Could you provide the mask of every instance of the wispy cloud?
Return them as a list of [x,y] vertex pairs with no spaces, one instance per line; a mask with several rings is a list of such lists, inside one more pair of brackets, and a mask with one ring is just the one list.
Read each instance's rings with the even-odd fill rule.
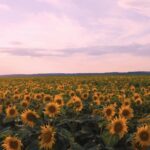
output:
[[149,16],[150,18],[150,1],[148,0],[118,0],[118,4],[122,7],[126,9],[129,9],[141,14],[146,15],[144,16]]
[[109,54],[128,54],[141,56],[145,56],[150,57],[150,53],[149,48],[150,50],[150,44],[142,45],[137,44],[133,44],[131,45],[126,45],[122,46],[118,45],[104,46],[84,47],[78,48],[57,49],[41,49],[35,48],[37,49],[27,48],[0,48],[0,53],[5,53],[10,55],[21,56],[39,57],[50,57],[54,56],[59,57],[70,57],[71,55],[82,54],[92,56],[97,56]]
[[17,56],[22,56],[37,57],[42,57],[47,56],[45,57],[54,56],[63,56],[65,55],[61,52],[57,51],[50,51],[50,52],[46,49],[40,49],[36,48],[38,49],[28,48],[21,48],[15,47],[17,48],[0,48],[0,53],[1,53]]

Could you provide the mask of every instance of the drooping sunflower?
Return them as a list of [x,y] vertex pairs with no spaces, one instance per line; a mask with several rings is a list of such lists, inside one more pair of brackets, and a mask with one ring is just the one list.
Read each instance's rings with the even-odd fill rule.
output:
[[119,114],[121,117],[125,117],[126,119],[130,119],[134,116],[133,112],[133,109],[129,106],[122,106],[119,110]]
[[104,118],[105,116],[107,120],[110,120],[114,117],[115,113],[115,107],[113,105],[110,105],[106,106],[103,110]]
[[10,107],[6,108],[6,117],[9,118],[13,118],[17,117],[18,113],[17,108],[16,110],[16,106],[8,106]]
[[39,137],[40,140],[39,143],[41,149],[48,149],[46,150],[51,149],[52,149],[52,148],[55,143],[55,134],[56,134],[55,130],[52,126],[48,125],[45,125],[41,126],[41,133]]
[[38,118],[39,118],[39,116],[36,112],[29,109],[27,110],[26,110],[21,114],[21,118],[24,124],[26,124],[31,127],[34,127]]
[[145,147],[146,146],[150,146],[150,126],[146,125],[144,125],[142,126],[137,128],[137,132],[136,132],[134,137],[134,141],[143,147],[144,146]]
[[120,138],[122,138],[128,131],[127,123],[125,118],[123,117],[118,117],[120,118],[115,118],[112,120],[110,125],[108,125],[109,129],[109,132],[113,135],[119,135]]
[[3,149],[6,150],[21,150],[21,149],[23,145],[21,141],[21,140],[16,137],[10,136],[9,136],[5,138],[2,144]]
[[45,109],[44,113],[50,117],[54,117],[58,114],[60,113],[60,109],[59,105],[55,102],[52,102],[48,103],[45,107]]

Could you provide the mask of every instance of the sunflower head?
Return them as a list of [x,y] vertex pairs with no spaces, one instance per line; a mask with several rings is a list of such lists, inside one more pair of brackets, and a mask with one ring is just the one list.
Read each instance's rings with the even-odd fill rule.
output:
[[13,96],[14,100],[15,101],[16,101],[20,99],[20,95],[18,94],[16,94]]
[[41,100],[42,98],[42,94],[40,93],[38,93],[34,95],[34,99],[37,100]]
[[118,117],[120,118],[116,118],[112,120],[110,126],[109,127],[109,131],[113,136],[114,134],[119,136],[121,139],[127,132],[127,130],[128,128],[126,124],[126,119],[122,117]]
[[25,100],[29,102],[31,99],[30,95],[25,95],[24,97],[24,101]]
[[124,100],[122,105],[126,106],[130,106],[131,104],[131,103],[130,99],[126,99]]
[[95,94],[94,94],[92,98],[93,101],[96,101],[99,97]]
[[74,110],[77,112],[82,110],[83,109],[83,105],[81,100],[80,99],[76,99],[78,100],[74,101]]
[[107,120],[110,120],[114,117],[115,113],[115,107],[113,105],[110,105],[106,106],[103,110],[104,118],[105,116]]
[[134,137],[134,141],[139,144],[139,145],[143,147],[144,146],[150,146],[150,127],[148,125],[144,125],[142,126],[137,128],[137,132],[136,132]]
[[60,95],[56,95],[54,99],[54,103],[55,101],[59,106],[63,106],[64,104],[63,97]]
[[76,95],[74,91],[70,91],[69,94],[71,97],[75,96]]
[[29,101],[25,100],[24,99],[21,103],[21,105],[25,108],[27,108],[29,104]]
[[144,102],[140,99],[142,98],[137,98],[136,100],[135,98],[135,103],[139,105],[140,105]]
[[140,98],[140,97],[139,93],[134,93],[134,99],[136,99]]
[[87,93],[82,93],[81,97],[84,101],[85,100],[89,97],[89,93],[85,92]]
[[39,116],[36,112],[29,109],[27,110],[26,110],[21,114],[21,118],[24,124],[26,124],[31,127],[34,127],[38,118],[39,118]]
[[52,96],[51,96],[47,94],[45,95],[44,96],[43,101],[46,102],[48,102],[52,101]]
[[122,106],[119,110],[119,115],[126,118],[126,119],[130,119],[134,116],[133,113],[133,109],[129,106]]
[[50,117],[54,117],[58,114],[60,113],[60,109],[59,105],[55,102],[52,102],[48,103],[45,107],[45,109],[44,113]]
[[39,137],[40,141],[39,143],[40,145],[41,150],[42,148],[45,149],[52,149],[52,148],[55,143],[55,133],[56,133],[54,128],[52,126],[48,125],[45,125],[41,126],[41,133]]
[[101,103],[102,102],[98,99],[92,102],[97,105],[98,107]]
[[21,150],[21,149],[23,145],[21,141],[21,140],[16,137],[10,136],[9,136],[5,138],[3,142],[2,147],[6,150]]
[[6,108],[6,117],[9,118],[13,118],[17,117],[18,113],[17,108],[16,110],[16,106],[8,106],[10,107]]

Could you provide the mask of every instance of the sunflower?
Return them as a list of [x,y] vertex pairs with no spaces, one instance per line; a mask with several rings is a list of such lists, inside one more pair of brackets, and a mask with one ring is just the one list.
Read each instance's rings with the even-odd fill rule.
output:
[[74,91],[70,91],[69,94],[71,97],[75,96],[76,95]]
[[26,110],[21,114],[21,118],[24,124],[26,124],[31,127],[34,127],[38,118],[39,118],[39,116],[36,112],[29,109],[27,110]]
[[103,110],[104,118],[105,116],[107,120],[110,120],[114,117],[115,113],[115,107],[113,105],[110,105],[106,106]]
[[135,98],[135,103],[139,105],[140,105],[144,102],[140,99],[142,98],[137,98],[136,100]]
[[134,93],[134,99],[136,99],[140,98],[140,97],[139,93]]
[[38,93],[34,95],[34,99],[37,100],[41,100],[42,98],[42,94],[40,93]]
[[70,99],[66,104],[66,106],[71,107],[73,107],[75,100],[74,96],[73,98]]
[[54,99],[54,103],[55,101],[59,106],[63,106],[64,104],[64,103],[63,99],[61,95],[56,95]]
[[89,97],[89,94],[87,93],[82,93],[81,96],[82,99],[85,100]]
[[121,117],[125,117],[126,119],[130,119],[134,116],[133,113],[133,109],[129,106],[122,106],[119,110],[119,114]]
[[52,96],[48,95],[49,94],[45,94],[43,100],[45,103],[48,102],[52,101]]
[[130,99],[127,98],[124,100],[122,105],[126,106],[130,106],[131,104],[131,103]]
[[94,93],[97,92],[97,88],[95,86],[92,90]]
[[79,99],[77,99],[74,103],[74,110],[77,112],[82,110],[83,109],[83,105],[81,100]]
[[100,98],[95,94],[94,94],[92,98],[93,101],[95,101]]
[[3,142],[2,146],[4,150],[21,150],[21,148],[23,145],[21,141],[21,140],[16,137],[10,136],[9,136],[5,138]]
[[95,95],[97,95],[99,98],[101,95],[101,93],[100,92],[96,92]]
[[59,105],[55,102],[52,102],[48,103],[45,107],[45,109],[44,113],[50,117],[54,117],[58,114],[60,113],[60,109]]
[[119,135],[120,139],[121,138],[128,132],[128,128],[126,124],[126,119],[122,117],[118,117],[120,118],[116,118],[112,120],[110,125],[107,127],[109,127],[109,131],[112,135],[116,134],[114,135]]
[[132,85],[131,84],[130,89],[133,93],[135,91],[135,87]]
[[101,104],[101,102],[98,95],[96,94],[95,93],[92,97],[93,104],[94,102],[97,106]]
[[83,104],[80,98],[76,96],[73,97],[68,101],[66,105],[71,108],[75,110],[77,112],[82,110],[83,108]]
[[13,96],[14,100],[15,101],[16,101],[20,99],[20,95],[18,94],[16,94]]
[[18,113],[17,108],[16,110],[16,106],[8,106],[10,107],[6,108],[6,117],[9,118],[13,118],[17,117]]
[[52,148],[55,143],[55,134],[56,134],[55,130],[52,126],[48,125],[44,125],[42,126],[41,127],[41,133],[39,137],[40,140],[39,143],[41,149],[52,149]]
[[24,101],[25,100],[29,102],[31,99],[30,95],[25,95],[24,97]]
[[101,103],[101,102],[98,98],[97,100],[94,100],[93,103],[95,103],[98,107]]
[[134,137],[134,141],[143,147],[144,146],[150,146],[150,127],[147,125],[145,125],[137,128],[137,132],[136,132]]
[[23,100],[21,103],[21,105],[25,108],[27,108],[29,104],[30,103],[26,100]]

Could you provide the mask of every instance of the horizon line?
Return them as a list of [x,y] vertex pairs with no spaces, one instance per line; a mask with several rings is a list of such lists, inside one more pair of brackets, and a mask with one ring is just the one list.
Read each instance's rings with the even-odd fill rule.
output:
[[42,75],[40,76],[45,75],[85,75],[83,74],[87,75],[90,74],[88,75],[97,74],[128,74],[132,73],[130,74],[134,73],[132,74],[137,73],[144,73],[148,74],[146,73],[150,74],[150,71],[114,71],[110,72],[85,72],[79,73],[81,72],[72,73],[74,72],[70,73],[65,73],[61,72],[55,73],[21,73],[7,74],[0,74],[0,77],[5,76],[31,76]]

